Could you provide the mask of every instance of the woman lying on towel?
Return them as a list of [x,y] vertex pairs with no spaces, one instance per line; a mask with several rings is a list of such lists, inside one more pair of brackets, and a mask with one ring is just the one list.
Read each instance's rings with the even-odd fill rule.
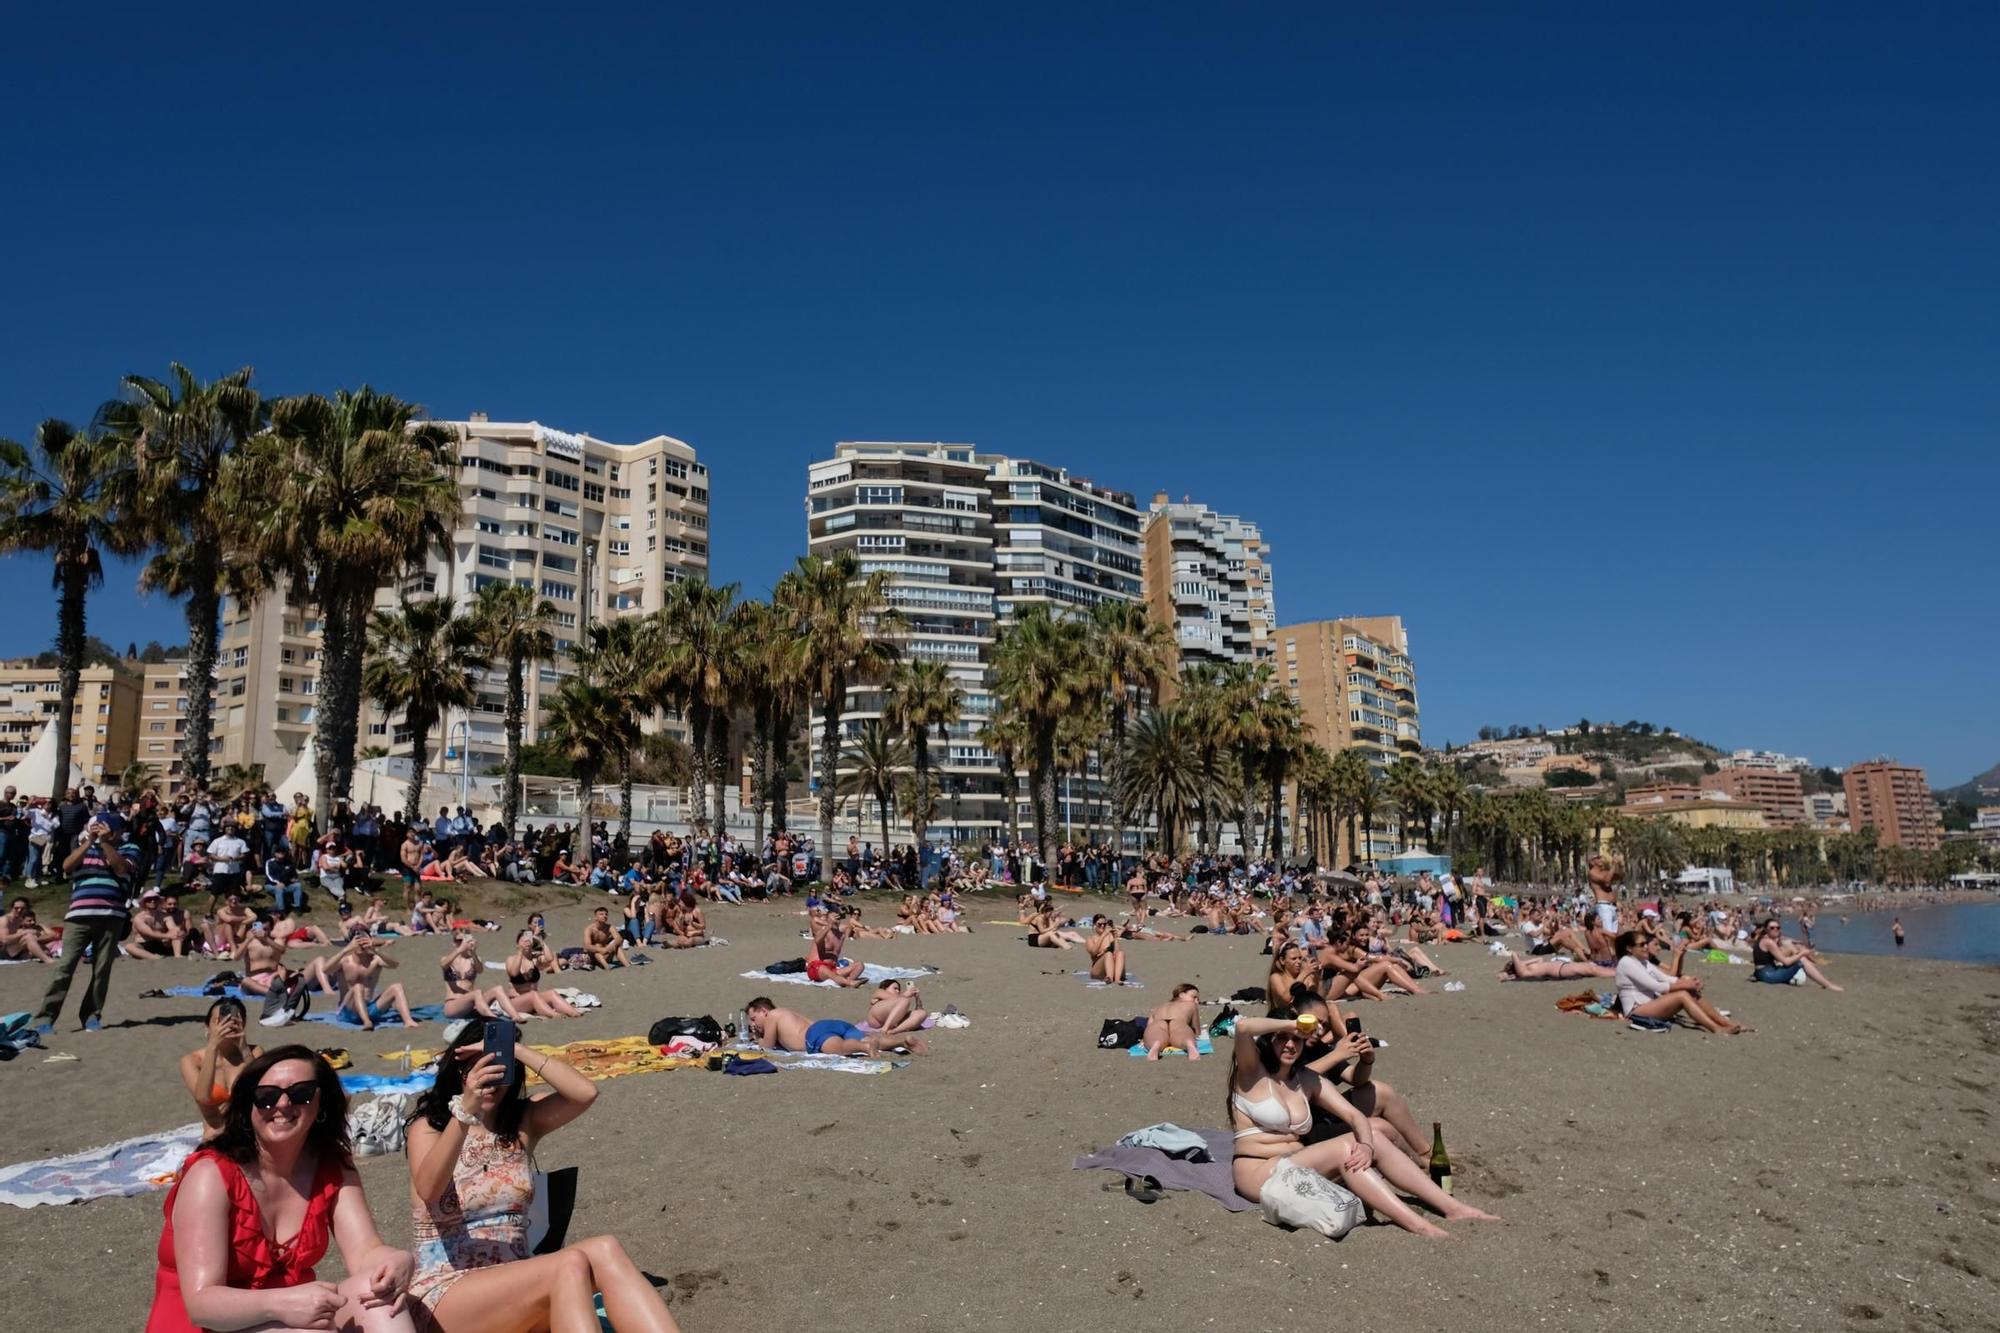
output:
[[1596,963],[1553,958],[1531,958],[1511,952],[1498,974],[1501,981],[1524,980],[1567,980],[1615,976],[1615,969]]
[[[1499,1220],[1448,1195],[1429,1179],[1424,1169],[1387,1140],[1389,1127],[1371,1120],[1335,1091],[1332,1084],[1300,1065],[1318,1021],[1281,1007],[1264,1018],[1237,1018],[1227,1107],[1235,1138],[1234,1183],[1244,1197],[1264,1203],[1267,1218],[1290,1225],[1310,1225],[1330,1235],[1345,1230],[1324,1214],[1340,1205],[1325,1187],[1329,1181],[1342,1185],[1370,1212],[1424,1237],[1441,1238],[1449,1234],[1419,1215],[1398,1193],[1408,1194],[1449,1220]],[[1307,1147],[1316,1106],[1347,1126],[1346,1132]],[[1332,1051],[1337,1058],[1357,1058],[1368,1042],[1364,1036],[1343,1034]]]
[[[233,1085],[221,1126],[186,1162],[167,1198],[148,1333],[195,1333],[199,1329],[265,1328],[362,1330],[366,1333],[411,1333],[415,1325],[405,1306],[413,1268],[411,1253],[386,1246],[376,1229],[353,1164],[346,1129],[347,1098],[335,1072],[309,1049],[283,1046],[248,1062]],[[315,1268],[332,1240],[338,1243],[349,1278],[338,1284],[317,1280]]]
[[[609,1320],[622,1333],[670,1333],[678,1327],[654,1289],[614,1236],[597,1236],[547,1255],[531,1256],[526,1233],[534,1192],[532,1152],[541,1139],[583,1114],[596,1098],[596,1086],[564,1061],[516,1043],[510,1062],[483,1050],[489,1020],[472,1017],[448,1040],[432,1089],[422,1096],[407,1127],[406,1154],[411,1176],[413,1246],[417,1265],[409,1293],[427,1306],[433,1326],[444,1333],[597,1328],[593,1294],[601,1291]],[[530,1100],[524,1088],[527,1070],[544,1079],[549,1093]]]

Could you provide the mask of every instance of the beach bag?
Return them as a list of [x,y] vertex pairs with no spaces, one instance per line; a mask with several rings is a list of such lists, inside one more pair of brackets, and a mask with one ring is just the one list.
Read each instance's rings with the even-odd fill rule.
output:
[[665,1047],[676,1036],[691,1036],[710,1045],[719,1045],[723,1037],[719,1023],[711,1016],[704,1015],[699,1017],[665,1017],[655,1022],[649,1030],[647,1039],[649,1046]]
[[796,958],[772,963],[764,970],[773,975],[786,975],[804,972],[807,964],[803,958]]
[[348,1131],[355,1155],[359,1157],[392,1155],[403,1150],[406,1124],[417,1096],[417,1093],[394,1093],[379,1096],[353,1109],[348,1116]]
[[1284,1158],[1279,1160],[1261,1190],[1262,1211],[1267,1222],[1283,1227],[1312,1230],[1331,1239],[1339,1239],[1364,1220],[1365,1211],[1361,1201],[1345,1188]]
[[1112,1019],[1104,1020],[1097,1041],[1098,1046],[1103,1049],[1128,1049],[1142,1041],[1145,1019]]

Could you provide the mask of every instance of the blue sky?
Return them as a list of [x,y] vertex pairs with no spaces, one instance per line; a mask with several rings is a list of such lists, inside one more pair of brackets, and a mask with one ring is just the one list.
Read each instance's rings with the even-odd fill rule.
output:
[[[1017,6],[714,7],[728,14],[501,5],[19,10],[0,58],[7,207],[0,211],[0,434],[24,439],[44,415],[85,417],[123,372],[252,365],[270,394],[374,383],[452,417],[477,409],[623,440],[665,431],[693,442],[713,468],[715,573],[761,592],[803,547],[804,465],[840,438],[954,439],[1045,460],[1144,495],[1158,488],[1257,518],[1273,545],[1281,619],[1400,611],[1411,625],[1428,740],[1468,740],[1481,724],[1634,717],[1840,764],[1888,751],[1954,783],[2000,758],[1995,701],[2000,272],[1992,146],[2000,137],[2000,10],[1984,5],[1099,6],[1082,14]],[[114,642],[180,639],[178,608],[114,581],[91,605],[92,628]],[[40,650],[54,633],[44,566],[15,558],[0,654]]]

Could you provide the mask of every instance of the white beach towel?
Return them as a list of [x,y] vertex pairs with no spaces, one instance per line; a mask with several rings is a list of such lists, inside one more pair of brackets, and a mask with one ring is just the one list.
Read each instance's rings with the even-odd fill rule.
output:
[[[933,972],[920,968],[899,968],[870,963],[864,966],[862,979],[874,985],[889,980],[907,980],[932,976]],[[739,974],[745,978],[782,983],[837,988],[838,983],[831,981],[812,982],[804,972],[775,974],[759,970]]]
[[185,1159],[200,1143],[203,1128],[199,1124],[141,1136],[67,1155],[0,1168],[0,1201],[23,1209],[46,1204],[66,1204],[108,1197],[125,1197],[164,1189]]

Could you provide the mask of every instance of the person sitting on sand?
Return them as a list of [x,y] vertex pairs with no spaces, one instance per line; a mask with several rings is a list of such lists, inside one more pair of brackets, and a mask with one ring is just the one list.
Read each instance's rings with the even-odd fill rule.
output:
[[928,1047],[919,1039],[906,1033],[867,1033],[855,1025],[836,1019],[809,1020],[792,1010],[777,1008],[768,997],[758,996],[749,1001],[744,1010],[756,1043],[767,1049],[812,1054],[880,1056],[903,1047],[915,1054],[928,1054]]
[[559,962],[548,948],[545,939],[531,927],[518,933],[514,951],[503,964],[511,989],[509,1001],[515,1012],[546,1017],[576,1018],[581,1012],[557,993],[540,991],[539,982],[544,974],[559,970]]
[[[1317,1025],[1303,1060],[1305,1068],[1346,1087],[1343,1095],[1361,1112],[1383,1122],[1404,1150],[1416,1156],[1429,1150],[1407,1101],[1392,1085],[1372,1077],[1377,1056],[1375,1043],[1361,1033],[1359,1019],[1315,996],[1307,996],[1294,1012],[1313,1015]],[[1344,1125],[1316,1110],[1314,1130],[1307,1134],[1307,1146],[1343,1132]]]
[[806,975],[811,982],[832,981],[844,988],[857,988],[865,984],[864,965],[857,960],[845,959],[840,955],[847,938],[836,913],[820,908],[814,910],[808,919],[812,942],[806,961]]
[[248,1017],[244,1004],[237,998],[226,996],[213,1001],[205,1018],[206,1038],[203,1046],[180,1057],[179,1070],[207,1129],[210,1133],[221,1130],[233,1085],[244,1067],[261,1053],[257,1047],[242,1042]]
[[289,993],[297,982],[299,974],[292,971],[284,961],[290,942],[273,934],[267,921],[260,917],[253,922],[249,932],[231,956],[242,964],[243,975],[238,985],[245,994],[260,996]]
[[1152,1009],[1149,1013],[1142,1042],[1147,1060],[1156,1062],[1167,1047],[1176,1047],[1183,1051],[1191,1062],[1202,1058],[1195,1044],[1200,1034],[1199,988],[1192,983],[1180,983],[1173,990],[1168,1000]]
[[857,905],[850,905],[846,911],[842,926],[850,940],[889,940],[895,938],[896,932],[892,929],[870,926],[864,921],[862,909]]
[[1272,1006],[1293,1007],[1304,996],[1317,993],[1321,987],[1321,974],[1314,955],[1301,943],[1288,943],[1280,946],[1267,977],[1266,999]]
[[230,891],[224,895],[223,905],[215,911],[208,941],[210,952],[232,957],[249,933],[251,925],[258,915],[244,904],[240,893]]
[[[515,1043],[510,1062],[484,1050],[488,1020],[474,1017],[452,1035],[431,1088],[422,1095],[405,1129],[415,1270],[409,1288],[437,1333],[483,1333],[487,1330],[597,1330],[596,1294],[601,1292],[607,1320],[623,1333],[673,1333],[677,1326],[660,1296],[615,1237],[601,1234],[544,1255],[531,1255],[527,1235],[535,1194],[534,1150],[542,1139],[586,1113],[598,1096],[598,1086],[558,1057]],[[530,1071],[545,1082],[546,1094],[530,1099],[525,1088]]]
[[1131,940],[1144,940],[1160,942],[1182,942],[1188,937],[1152,927],[1145,918],[1146,909],[1142,905],[1138,916],[1125,918],[1119,929],[1120,938]]
[[360,936],[349,942],[328,966],[340,991],[339,1012],[353,1012],[361,1028],[372,1030],[386,1010],[392,1010],[406,1027],[415,1026],[402,983],[392,983],[378,995],[376,989],[383,970],[398,966],[393,959],[382,953],[373,936]]
[[[1300,1064],[1319,1025],[1315,1017],[1277,1008],[1267,1017],[1237,1017],[1226,1101],[1236,1144],[1231,1172],[1239,1194],[1262,1203],[1264,1187],[1285,1163],[1343,1184],[1373,1214],[1424,1237],[1443,1238],[1449,1234],[1420,1216],[1398,1193],[1408,1194],[1449,1220],[1499,1220],[1444,1193],[1418,1164],[1387,1140],[1387,1132],[1335,1091],[1333,1084]],[[1312,1128],[1315,1106],[1344,1124],[1348,1130],[1309,1147],[1303,1139]]]
[[1507,960],[1497,975],[1501,981],[1528,980],[1566,980],[1615,976],[1615,969],[1591,962],[1551,958],[1530,958],[1510,951]]
[[1672,975],[1657,967],[1658,940],[1647,932],[1635,929],[1624,932],[1617,937],[1619,960],[1615,971],[1620,1011],[1627,1016],[1669,1021],[1682,1014],[1704,1029],[1718,1034],[1735,1035],[1750,1032],[1749,1028],[1726,1017],[1703,998],[1700,978],[1680,976],[1684,952],[1677,948],[1673,961]]
[[1071,929],[1065,928],[1059,924],[1054,907],[1044,902],[1034,909],[1029,922],[1027,941],[1030,947],[1058,948],[1066,950],[1085,943],[1084,936]]
[[630,961],[622,938],[610,922],[608,907],[598,906],[593,911],[591,920],[585,927],[582,939],[584,955],[583,970],[625,967]]
[[34,960],[45,963],[55,962],[51,950],[61,940],[60,930],[40,927],[33,907],[25,897],[17,897],[12,900],[4,917],[0,917],[0,958],[15,961]]
[[[414,1270],[412,1256],[381,1241],[351,1157],[346,1125],[347,1097],[332,1067],[306,1047],[293,1045],[265,1052],[244,1065],[232,1086],[220,1127],[185,1161],[167,1198],[152,1305],[145,1327],[151,1333],[192,1333],[199,1329],[338,1329],[372,1333],[411,1333],[415,1325],[403,1302]],[[317,1279],[315,1268],[331,1242],[338,1242],[347,1278],[338,1284]]]
[[476,934],[468,928],[454,932],[454,948],[440,959],[440,965],[446,990],[443,1011],[447,1019],[465,1018],[475,1013],[484,1018],[494,1017],[496,1013],[517,1021],[522,1015],[512,1004],[505,986],[483,987],[484,965],[478,955]]
[[1084,945],[1091,960],[1090,973],[1092,978],[1114,985],[1125,985],[1125,954],[1109,916],[1101,913],[1096,916],[1092,932]]
[[1837,992],[1845,989],[1829,981],[1813,960],[1811,948],[1783,939],[1781,923],[1774,917],[1765,921],[1752,939],[1752,981],[1771,984],[1788,984],[1801,972],[1824,989]]
[[142,895],[139,908],[132,919],[132,932],[123,945],[126,956],[137,959],[181,958],[199,950],[199,941],[176,897],[162,895],[158,890],[149,890]]
[[930,1015],[922,1006],[920,991],[916,985],[890,978],[879,985],[870,1000],[867,1024],[875,1031],[882,1033],[906,1032],[920,1030]]
[[1348,933],[1343,943],[1330,942],[1328,947],[1319,951],[1318,958],[1325,976],[1327,997],[1336,1000],[1353,995],[1384,1002],[1388,997],[1380,988],[1384,985],[1396,985],[1412,994],[1426,993],[1413,976],[1393,959],[1371,957],[1366,950],[1366,928]]

